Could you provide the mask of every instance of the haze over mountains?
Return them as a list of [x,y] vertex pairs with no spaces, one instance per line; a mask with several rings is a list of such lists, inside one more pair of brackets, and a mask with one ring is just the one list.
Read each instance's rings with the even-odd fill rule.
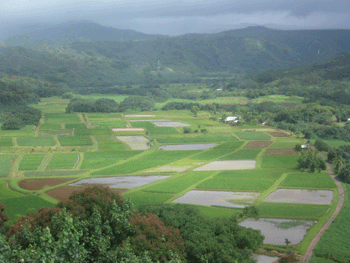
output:
[[320,61],[328,60],[339,54],[350,51],[350,30],[279,30],[256,26],[210,34],[190,34],[174,37],[146,34],[131,30],[122,30],[104,26],[91,22],[71,22],[50,27],[42,27],[36,30],[32,28],[27,29],[26,34],[21,34],[0,40],[0,74],[28,76],[42,78],[54,82],[64,82],[73,86],[108,85],[131,83],[136,83],[142,79],[142,73],[145,69],[170,76],[179,73],[187,75],[202,72],[222,72],[238,74],[242,74],[280,68],[301,66]]

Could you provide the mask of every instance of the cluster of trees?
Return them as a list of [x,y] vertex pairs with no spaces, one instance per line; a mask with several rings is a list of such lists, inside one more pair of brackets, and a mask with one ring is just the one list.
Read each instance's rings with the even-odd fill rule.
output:
[[300,156],[298,160],[298,163],[297,168],[303,171],[316,172],[316,170],[319,172],[326,169],[326,164],[324,159],[320,156],[319,157],[318,151],[314,150],[310,148],[306,150],[300,150]]
[[197,113],[200,110],[207,111],[211,111],[215,112],[218,108],[219,110],[220,105],[215,103],[209,104],[190,103],[184,102],[170,102],[166,104],[160,109],[165,111],[168,110],[189,110],[193,112],[193,109],[196,109]]
[[41,116],[41,111],[32,107],[27,106],[23,105],[20,105],[16,106],[9,106],[3,109],[2,110],[0,114],[0,119],[2,123],[1,129],[4,130],[18,130],[22,128],[26,125],[34,125],[38,126],[40,122]]
[[[76,97],[71,99],[66,109],[67,114],[68,113],[75,112],[116,112],[118,104],[112,99],[103,98],[94,100],[95,99],[86,99],[78,97]],[[69,94],[65,95],[68,96]]]
[[4,224],[8,219],[4,211],[4,207],[0,203],[0,228],[7,236],[0,234],[0,262],[7,262],[171,262],[254,262],[251,257],[251,251],[256,249],[263,243],[263,237],[258,231],[238,226],[234,220],[224,219],[209,219],[201,215],[198,210],[192,207],[182,205],[172,206],[166,205],[144,206],[139,212],[134,210],[131,203],[125,200],[109,188],[101,187],[89,187],[80,192],[73,194],[67,202],[61,202],[55,207],[41,209],[22,218],[11,226]]
[[335,168],[334,172],[338,175],[338,178],[344,182],[349,183],[350,183],[350,145],[344,145],[337,148],[331,148],[328,152],[327,157],[327,161],[333,164],[334,168]]

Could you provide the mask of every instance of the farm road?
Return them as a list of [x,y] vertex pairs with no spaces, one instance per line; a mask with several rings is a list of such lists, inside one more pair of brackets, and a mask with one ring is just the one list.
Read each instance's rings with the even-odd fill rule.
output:
[[[336,209],[333,214],[327,221],[316,235],[312,240],[309,245],[301,261],[301,263],[308,263],[310,260],[312,256],[313,252],[313,250],[319,241],[326,229],[328,229],[328,228],[338,215],[344,203],[345,199],[345,194],[343,186],[336,178],[336,177],[332,171],[330,163],[326,163],[328,173],[335,182],[338,188],[338,203]],[[320,155],[324,160],[325,158],[321,152]]]

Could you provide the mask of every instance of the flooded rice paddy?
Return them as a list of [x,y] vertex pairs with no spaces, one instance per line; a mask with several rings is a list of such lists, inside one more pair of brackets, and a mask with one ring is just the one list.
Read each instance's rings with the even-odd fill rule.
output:
[[300,243],[303,239],[307,232],[316,222],[314,221],[297,220],[285,219],[270,219],[262,218],[257,220],[255,219],[248,219],[241,222],[238,224],[241,226],[261,231],[261,234],[265,237],[264,244],[285,245],[285,240],[288,239],[291,243],[289,244],[294,245]]
[[104,177],[100,177],[83,179],[78,181],[71,184],[69,185],[74,186],[82,186],[97,185],[101,185],[108,186],[112,188],[134,188],[152,183],[156,181],[168,178],[171,176],[163,175],[159,175],[155,176],[136,176]]
[[206,171],[225,170],[240,170],[251,169],[255,169],[256,165],[256,161],[254,160],[232,160],[228,161],[214,161],[202,166],[195,169],[193,170],[196,171]]
[[149,140],[146,137],[142,136],[116,136],[117,139],[123,142],[129,146],[132,150],[146,150],[150,148],[148,145]]
[[213,147],[219,144],[215,143],[205,143],[203,144],[186,144],[168,145],[164,145],[160,146],[157,150],[195,150],[205,150]]
[[153,121],[152,123],[159,127],[183,127],[190,126],[190,125],[183,123],[179,122],[167,121]]
[[252,203],[256,199],[257,199],[260,194],[251,192],[235,192],[213,191],[205,191],[193,190],[188,192],[182,196],[174,200],[173,202],[178,203],[191,204],[195,205],[216,206],[228,207],[237,208],[243,208]]
[[334,192],[327,190],[316,190],[296,189],[278,189],[266,197],[265,201],[270,202],[293,203],[316,204],[331,204],[333,199]]
[[253,253],[252,255],[255,260],[257,260],[257,263],[272,263],[278,260],[280,258],[276,257],[272,257],[263,255],[255,254]]

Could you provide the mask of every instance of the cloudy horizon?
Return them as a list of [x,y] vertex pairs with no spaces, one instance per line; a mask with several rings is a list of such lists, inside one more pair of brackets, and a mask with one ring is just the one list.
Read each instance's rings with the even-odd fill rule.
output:
[[188,33],[207,33],[244,27],[250,25],[261,25],[273,28],[286,29],[350,29],[350,1],[346,0],[333,1],[323,0],[291,0],[287,1],[281,0],[248,0],[244,1],[224,0],[205,0],[199,1],[195,0],[173,1],[166,0],[150,1],[133,0],[129,1],[121,0],[117,1],[107,0],[94,1],[90,0],[39,0],[11,0],[0,3],[0,30],[5,30],[12,25],[63,23],[68,21],[87,20],[107,26],[123,29],[131,29],[146,33],[172,35],[178,35]]

